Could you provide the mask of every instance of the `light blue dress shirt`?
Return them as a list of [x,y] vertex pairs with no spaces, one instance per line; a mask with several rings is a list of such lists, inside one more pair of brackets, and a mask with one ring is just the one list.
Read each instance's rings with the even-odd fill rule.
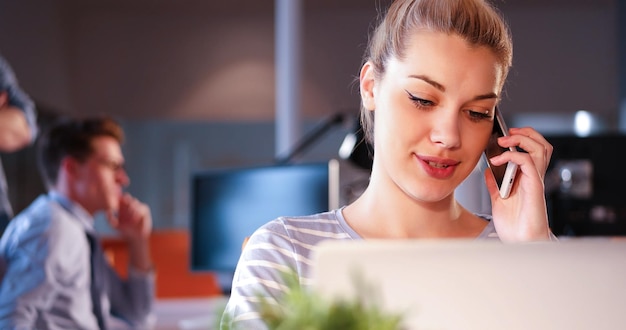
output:
[[[86,233],[94,233],[93,217],[80,206],[57,194],[53,192],[41,196],[11,221],[0,241],[0,258],[5,264],[4,276],[0,262],[0,329],[98,329],[97,321],[92,309],[90,261],[91,253]],[[143,329],[149,327],[154,297],[154,275],[136,272],[131,269],[128,279],[122,280],[105,260],[103,255],[99,255],[95,270],[103,281],[100,303],[109,329],[116,320],[123,319],[132,329]]]

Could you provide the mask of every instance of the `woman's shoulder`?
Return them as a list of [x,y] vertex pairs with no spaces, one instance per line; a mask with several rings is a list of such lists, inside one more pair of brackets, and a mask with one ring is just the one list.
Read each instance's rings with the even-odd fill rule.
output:
[[303,215],[282,215],[264,224],[260,229],[285,228],[309,228],[313,229],[322,227],[326,224],[337,224],[337,218],[335,215],[335,210],[332,211],[327,211],[313,214]]
[[272,220],[260,227],[255,233],[255,235],[280,235],[288,239],[308,242],[313,243],[325,239],[345,239],[351,236],[346,232],[337,215],[340,210],[331,210],[323,212],[308,215],[282,216]]

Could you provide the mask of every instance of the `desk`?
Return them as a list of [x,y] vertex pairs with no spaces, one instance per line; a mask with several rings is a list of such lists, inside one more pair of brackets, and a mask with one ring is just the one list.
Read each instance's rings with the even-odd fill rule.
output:
[[206,298],[162,299],[157,300],[155,306],[156,323],[154,329],[157,330],[204,330],[215,329],[222,310],[228,299],[226,295]]

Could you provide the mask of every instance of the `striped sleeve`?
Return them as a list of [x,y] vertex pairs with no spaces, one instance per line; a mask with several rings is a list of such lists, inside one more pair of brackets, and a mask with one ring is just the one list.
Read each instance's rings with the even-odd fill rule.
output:
[[351,239],[349,234],[344,231],[338,223],[334,211],[310,216],[298,217],[285,217],[276,219],[259,228],[250,238],[242,252],[233,280],[231,295],[226,307],[222,323],[222,329],[267,329],[259,314],[260,304],[260,297],[271,303],[277,304],[279,299],[287,290],[283,277],[284,272],[294,271],[298,274],[301,285],[308,286],[310,282],[310,267],[312,263],[311,256],[314,247],[322,241],[328,239]]

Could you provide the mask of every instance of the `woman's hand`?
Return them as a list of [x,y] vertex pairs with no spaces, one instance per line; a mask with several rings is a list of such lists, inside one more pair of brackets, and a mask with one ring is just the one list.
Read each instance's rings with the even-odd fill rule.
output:
[[549,228],[544,188],[544,179],[549,164],[553,149],[552,145],[540,134],[530,127],[509,129],[509,136],[498,138],[498,143],[503,147],[518,147],[527,152],[506,152],[489,160],[495,165],[501,165],[511,161],[519,166],[510,196],[506,199],[501,198],[491,171],[486,171],[485,176],[487,187],[490,194],[494,224],[499,236],[503,241],[514,242],[540,240],[549,240],[552,235]]

